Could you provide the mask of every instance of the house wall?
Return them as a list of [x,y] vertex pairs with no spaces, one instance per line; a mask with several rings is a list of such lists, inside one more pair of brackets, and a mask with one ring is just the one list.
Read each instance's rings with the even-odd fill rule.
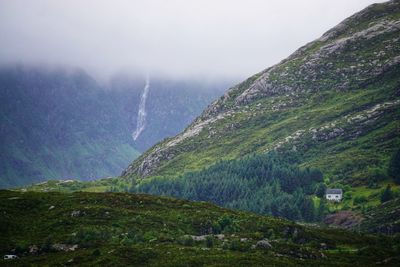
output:
[[331,200],[340,201],[342,198],[343,197],[339,194],[327,194],[326,197],[326,199]]

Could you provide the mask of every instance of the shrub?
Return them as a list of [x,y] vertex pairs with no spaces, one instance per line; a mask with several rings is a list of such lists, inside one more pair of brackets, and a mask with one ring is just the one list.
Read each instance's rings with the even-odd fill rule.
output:
[[264,235],[269,238],[271,238],[271,235],[273,235],[273,229],[268,229],[265,234],[264,234],[260,232],[255,232],[253,237],[256,239],[261,239],[265,236]]
[[171,235],[164,233],[160,233],[158,237],[158,241],[163,242],[170,242],[174,240],[174,239]]
[[120,241],[120,245],[127,246],[133,244],[133,240],[126,236]]
[[150,231],[148,232],[146,232],[143,236],[144,241],[148,241],[147,242],[151,241],[155,239],[157,239],[154,233],[155,232]]
[[323,183],[319,183],[316,185],[315,194],[315,195],[319,197],[320,198],[324,197],[326,189],[327,189],[326,185]]
[[41,249],[42,251],[46,252],[50,252],[52,248],[53,241],[53,237],[52,236],[48,236],[45,240],[46,241],[42,244]]
[[214,238],[211,236],[207,236],[205,241],[206,247],[210,248],[214,246]]
[[352,196],[351,192],[345,192],[344,195],[344,200],[349,200],[353,197]]
[[111,235],[109,232],[102,230],[98,229],[94,229],[88,228],[90,229],[80,229],[75,236],[70,239],[72,240],[69,240],[69,243],[77,243],[81,245],[83,247],[90,247],[95,245],[95,243],[100,242],[105,242],[110,239],[111,239]]
[[389,176],[393,179],[396,184],[400,184],[400,148],[392,157],[388,168],[388,172]]
[[356,196],[353,201],[353,204],[357,205],[362,204],[367,202],[369,200],[364,196]]
[[393,197],[393,193],[391,189],[391,186],[389,185],[387,185],[386,189],[382,191],[381,195],[381,199],[380,197],[382,203],[386,202],[392,199]]
[[217,222],[216,222],[212,224],[212,232],[215,234],[220,234],[221,232],[221,227],[219,223]]
[[140,232],[136,232],[138,233],[135,233],[131,239],[132,239],[133,243],[137,243],[144,242],[145,240],[142,233]]
[[230,250],[236,251],[240,251],[244,252],[249,250],[251,245],[247,242],[242,242],[238,239],[236,238],[232,240],[227,244],[229,244],[228,247]]
[[231,217],[227,216],[225,216],[221,217],[218,221],[219,226],[220,224],[221,230],[224,230],[226,227],[231,225],[233,221]]
[[185,246],[193,246],[194,242],[194,241],[192,237],[188,235],[185,235],[183,236],[178,239],[178,243]]
[[371,181],[375,183],[378,183],[387,179],[387,174],[383,169],[376,167],[372,168],[370,168],[369,167],[368,172],[370,176]]
[[96,256],[96,257],[101,255],[101,253],[99,249],[95,249],[92,253],[92,256]]
[[29,245],[25,244],[19,244],[15,246],[15,254],[19,255],[22,254],[23,254],[29,251]]
[[237,251],[241,250],[241,244],[239,240],[235,239],[233,240],[229,243],[229,249],[231,250],[235,250]]

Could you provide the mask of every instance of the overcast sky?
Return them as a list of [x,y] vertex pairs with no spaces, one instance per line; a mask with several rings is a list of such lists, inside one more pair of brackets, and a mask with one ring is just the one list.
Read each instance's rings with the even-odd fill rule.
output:
[[162,73],[174,76],[223,76],[241,78],[249,76],[281,60],[306,43],[315,39],[347,17],[374,2],[384,2],[377,0],[242,0],[129,0],[56,0],[0,0],[0,63],[17,62],[39,64],[62,64],[81,67],[96,75],[105,77],[115,72],[127,69]]

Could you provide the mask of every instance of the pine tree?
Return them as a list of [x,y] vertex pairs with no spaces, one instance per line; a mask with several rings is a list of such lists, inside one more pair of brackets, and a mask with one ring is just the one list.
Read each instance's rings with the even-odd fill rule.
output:
[[200,171],[188,173],[173,179],[167,178],[154,179],[135,185],[131,185],[130,191],[181,198],[200,201],[209,201],[225,207],[247,210],[265,214],[270,214],[296,220],[313,221],[316,213],[311,196],[314,192],[315,184],[321,180],[322,173],[314,169],[302,169],[290,161],[274,153],[269,154],[253,155],[241,159],[218,162],[214,165]]
[[321,221],[325,216],[328,212],[328,208],[326,202],[326,201],[323,197],[320,201],[316,216],[316,220],[317,220]]
[[327,188],[325,184],[323,183],[318,183],[316,187],[315,194],[317,196],[320,198],[323,198],[325,194]]
[[386,189],[382,192],[381,197],[381,202],[383,203],[388,201],[392,199],[393,197],[393,193],[391,189],[391,186],[389,185],[387,185]]
[[391,160],[389,165],[388,172],[389,176],[391,176],[396,184],[400,184],[400,148],[393,156]]

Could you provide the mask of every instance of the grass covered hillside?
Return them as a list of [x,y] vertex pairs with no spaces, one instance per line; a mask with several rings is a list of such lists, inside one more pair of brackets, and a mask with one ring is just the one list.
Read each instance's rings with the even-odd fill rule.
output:
[[399,244],[396,238],[367,236],[341,230],[316,228],[308,226],[304,226],[280,219],[224,209],[204,202],[194,202],[154,196],[119,193],[49,193],[0,191],[0,254],[18,254],[19,260],[0,260],[0,266],[272,266],[297,266],[301,264],[309,266],[352,266],[356,261],[359,265],[368,266],[379,264],[395,266],[399,259]]
[[[189,126],[180,134],[159,143],[144,153],[124,171],[123,175],[127,180],[160,177],[173,178],[191,171],[196,171],[213,165],[220,159],[231,160],[255,153],[263,153],[274,150],[293,154],[300,159],[300,167],[319,168],[324,174],[326,184],[339,183],[354,186],[368,185],[372,182],[390,181],[386,173],[390,159],[400,145],[399,123],[400,115],[400,1],[390,1],[385,3],[372,5],[342,22],[318,39],[306,45],[278,64],[260,72],[228,90],[223,97],[213,103]],[[374,180],[379,172],[379,181]]]

